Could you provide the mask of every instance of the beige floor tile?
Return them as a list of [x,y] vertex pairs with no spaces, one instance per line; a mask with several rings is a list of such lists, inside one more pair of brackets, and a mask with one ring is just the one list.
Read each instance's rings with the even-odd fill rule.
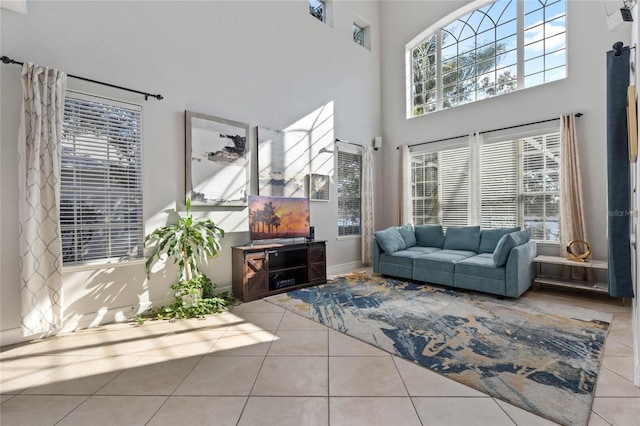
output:
[[109,355],[113,356],[126,355],[142,355],[155,347],[161,340],[165,334],[155,334],[150,336],[146,333],[130,331],[126,332],[118,331],[110,331],[104,334],[105,339],[103,344],[88,352],[88,355]]
[[193,369],[202,357],[197,355],[187,358],[157,357],[145,356],[138,360],[132,365],[99,390],[96,394],[105,395],[171,395],[179,385]]
[[18,359],[31,353],[35,349],[43,342],[37,341],[35,342],[28,342],[12,345],[0,347],[0,359],[1,361]]
[[263,357],[229,357],[206,355],[202,359],[176,390],[174,395],[198,395],[221,396],[240,396],[249,395],[263,361]]
[[603,354],[604,357],[633,357],[633,349],[631,345],[623,344],[618,342],[611,339],[607,339],[605,343],[605,348]]
[[216,397],[194,396],[172,396],[165,402],[157,413],[152,418],[146,426],[172,426],[188,424],[192,426],[201,425],[232,426],[236,425],[248,397]]
[[242,319],[240,322],[229,325],[229,330],[236,331],[261,331],[259,330],[273,331],[277,330],[284,314],[285,313],[259,312],[261,313],[248,312],[238,314],[238,317]]
[[608,369],[624,378],[629,381],[633,381],[634,368],[633,361],[633,357],[603,357],[602,362],[602,366]]
[[598,397],[629,397],[640,398],[640,388],[636,387],[629,381],[604,367],[600,369],[596,385],[595,396]]
[[328,356],[328,330],[320,331],[277,331],[274,339],[268,352],[269,356]]
[[420,421],[409,397],[331,397],[329,402],[330,406],[330,426],[406,426],[421,425]]
[[588,426],[611,426],[611,424],[610,423],[606,421],[596,413],[592,411],[588,422]]
[[515,406],[503,401],[494,398],[494,400],[507,414],[515,423],[516,425],[537,426],[552,426],[558,424]]
[[632,313],[615,313],[613,322],[611,325],[610,331],[628,330],[632,329]]
[[22,426],[39,426],[37,425],[47,426],[54,425],[86,400],[88,396],[72,396],[50,395],[43,396],[25,395],[19,395],[2,404],[1,409],[0,421],[3,425]]
[[328,366],[326,357],[266,357],[252,391],[251,396],[328,396]]
[[231,312],[236,313],[251,312],[262,313],[260,312],[282,313],[286,311],[281,307],[263,300],[257,300],[255,301],[249,302],[238,305],[231,308]]
[[285,330],[316,330],[321,331],[328,330],[326,326],[304,317],[288,311],[286,311],[279,326],[278,331]]
[[480,397],[486,395],[474,389],[449,379],[420,366],[406,360],[394,356],[393,359],[410,396],[439,396]]
[[329,329],[329,356],[372,356],[391,357],[389,353],[378,348],[342,333]]
[[328,397],[250,397],[239,421],[238,426],[253,426],[257,425],[266,426],[270,425],[277,426],[324,426],[328,425]]
[[93,396],[88,399],[59,423],[55,426],[102,426],[125,425],[130,426],[145,425],[168,397],[144,396]]
[[92,395],[113,379],[124,370],[133,364],[140,357],[136,356],[119,356],[115,357],[107,356],[83,356],[51,374],[33,386],[25,390],[23,394],[50,394],[73,395]]
[[601,398],[595,397],[592,410],[609,423],[616,426],[636,425],[640,423],[640,397],[636,398]]
[[391,357],[330,357],[329,362],[329,386],[330,396],[408,396],[407,392],[396,367]]
[[11,394],[0,394],[0,403],[3,403],[16,396],[17,395]]
[[100,333],[90,333],[78,334],[72,333],[67,335],[52,337],[33,344],[33,349],[29,355],[86,355],[105,342]]
[[607,340],[612,340],[629,346],[633,346],[633,335],[631,329],[622,329],[624,330],[610,331],[607,337]]
[[474,398],[448,397],[429,398],[423,397],[413,397],[412,400],[418,413],[423,425],[434,425],[438,426],[447,425],[465,426],[472,425],[513,426],[513,422],[509,417],[491,397]]
[[210,355],[225,356],[265,356],[275,336],[272,331],[237,331],[229,330],[213,345],[209,351]]
[[78,356],[35,356],[7,361],[0,362],[0,393],[18,393],[27,388],[34,385],[53,373],[79,358]]
[[154,348],[149,351],[146,355],[155,356],[172,356],[177,358],[186,357],[191,357],[197,355],[202,355],[207,354],[217,340],[225,333],[227,327],[218,329],[199,329],[192,332],[186,331],[181,331],[165,335]]

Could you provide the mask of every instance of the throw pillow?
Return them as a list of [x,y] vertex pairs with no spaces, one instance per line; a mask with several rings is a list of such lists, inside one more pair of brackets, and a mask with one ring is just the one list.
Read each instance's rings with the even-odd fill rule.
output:
[[444,249],[458,250],[473,251],[477,253],[480,242],[480,226],[473,226],[471,227],[448,227],[446,233],[444,243]]
[[441,225],[425,225],[415,227],[415,233],[416,241],[417,245],[425,247],[431,247],[442,248],[444,243],[444,234],[443,229]]
[[506,234],[513,232],[520,231],[520,227],[514,227],[512,228],[505,228],[485,229],[481,230],[480,244],[478,251],[480,253],[493,253],[500,239]]
[[496,267],[500,267],[506,264],[511,249],[520,245],[524,244],[529,241],[532,235],[531,229],[528,229],[510,233],[503,236],[498,243],[493,253],[493,259]]
[[405,248],[404,240],[399,232],[396,227],[391,227],[384,230],[375,232],[374,236],[376,240],[387,254],[392,254],[397,251],[401,250]]
[[412,247],[416,245],[416,239],[414,229],[412,224],[406,224],[397,228],[405,244],[404,248],[408,248]]

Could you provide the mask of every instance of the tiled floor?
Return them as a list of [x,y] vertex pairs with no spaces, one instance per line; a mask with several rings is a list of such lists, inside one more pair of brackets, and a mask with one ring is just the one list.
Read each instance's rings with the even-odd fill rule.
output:
[[[318,425],[493,425],[547,425],[552,423],[323,326],[283,310],[265,301],[257,301],[238,306],[229,312],[202,320],[184,320],[173,323],[150,321],[140,327],[130,323],[110,325],[4,349],[1,353],[0,386],[1,395],[0,422],[3,426],[24,425]],[[630,308],[557,293],[540,291],[527,293],[525,297],[612,312],[615,316],[607,341],[589,425],[636,425],[640,416],[640,390],[632,385],[632,337]]]

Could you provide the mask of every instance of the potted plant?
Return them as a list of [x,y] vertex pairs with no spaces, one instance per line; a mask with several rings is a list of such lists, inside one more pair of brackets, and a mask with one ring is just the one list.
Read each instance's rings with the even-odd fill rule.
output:
[[198,265],[219,255],[221,248],[220,240],[224,237],[224,230],[220,228],[209,218],[193,218],[190,212],[191,203],[190,198],[186,198],[186,215],[180,218],[173,224],[164,226],[155,230],[145,238],[145,247],[151,247],[152,252],[146,263],[147,276],[149,276],[151,265],[164,254],[179,266],[178,282],[170,287],[175,290],[176,300],[180,299],[182,305],[186,307],[193,307],[198,305],[203,295],[203,288],[208,287],[209,291],[208,297],[213,297],[211,280],[199,271]]

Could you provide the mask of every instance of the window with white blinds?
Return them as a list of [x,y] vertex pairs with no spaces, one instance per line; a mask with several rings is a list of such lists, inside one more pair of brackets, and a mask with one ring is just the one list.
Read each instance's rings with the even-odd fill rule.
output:
[[64,266],[93,262],[142,257],[143,253],[142,167],[141,124],[141,106],[72,92],[66,92],[62,142],[60,212]]
[[522,220],[523,226],[532,228],[534,239],[540,240],[559,241],[559,177],[560,155],[560,134],[550,134],[522,139],[522,178],[521,201]]
[[337,147],[337,178],[338,200],[338,236],[360,235],[361,217],[361,203],[362,157],[361,153],[355,153]]
[[[441,224],[445,227],[456,226],[479,225],[483,228],[510,227],[517,226],[533,229],[533,238],[540,241],[559,241],[559,171],[560,137],[558,132],[519,139],[481,144],[478,172],[478,188],[469,188],[469,151],[468,147],[413,154],[411,163],[412,199],[412,215],[414,225]],[[479,223],[468,223],[471,192],[480,191]]]
[[415,155],[412,156],[411,165],[413,221],[415,226],[427,224],[441,224],[445,227],[450,226],[463,226],[467,224],[468,189],[468,165],[469,149],[465,147]]

